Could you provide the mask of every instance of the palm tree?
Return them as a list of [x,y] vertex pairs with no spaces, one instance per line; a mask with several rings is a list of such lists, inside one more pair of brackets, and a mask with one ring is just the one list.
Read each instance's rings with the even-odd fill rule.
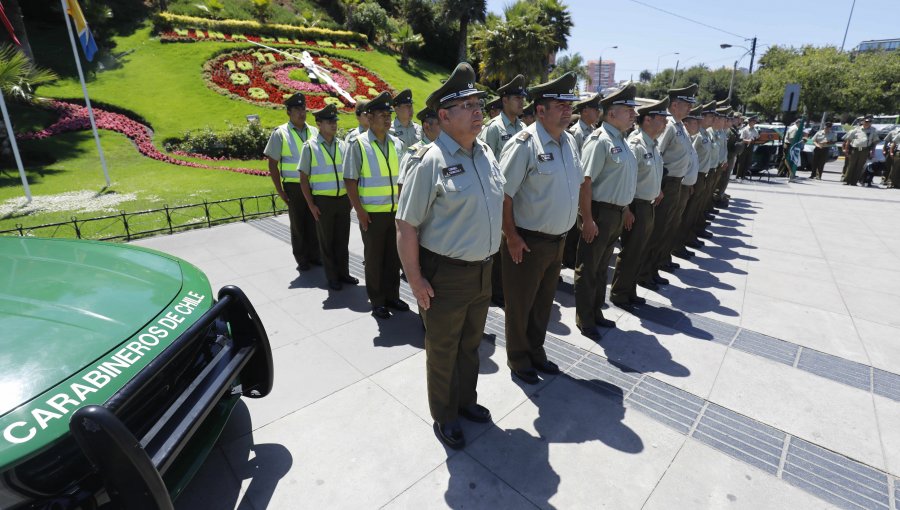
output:
[[[33,94],[33,86],[55,80],[58,78],[52,71],[36,67],[28,57],[21,50],[9,45],[1,45],[0,50],[0,91],[6,98],[25,103],[36,103],[42,100]],[[4,158],[11,153],[8,136],[6,129],[0,129],[0,151]]]
[[484,22],[487,8],[486,4],[486,0],[445,0],[444,6],[445,12],[448,17],[453,17],[459,20],[459,25],[460,37],[458,43],[458,61],[462,62],[466,60],[466,47],[468,39],[468,27],[471,22]]
[[424,41],[422,35],[414,32],[409,23],[403,23],[392,35],[392,42],[399,47],[401,55],[400,65],[404,67],[408,66],[409,60],[409,52],[414,49],[421,47]]
[[548,28],[524,19],[512,19],[481,30],[473,40],[473,48],[478,54],[480,61],[480,78],[482,82],[505,83],[511,80],[519,73],[529,77],[541,76],[546,69],[546,48],[553,42]]
[[[544,52],[545,56],[544,61],[549,65],[553,55],[559,51],[567,49],[567,41],[573,25],[567,6],[559,0],[539,0],[535,2],[528,2],[521,0],[504,8],[504,14],[507,20],[524,19],[547,28],[550,35],[550,40]],[[545,66],[540,75],[544,82],[547,78],[549,67]]]
[[550,75],[550,78],[556,78],[570,72],[574,73],[579,81],[586,81],[589,77],[583,57],[578,52],[571,55],[566,55],[558,59],[556,66]]
[[650,71],[645,69],[645,70],[641,71],[639,75],[639,81],[643,83],[649,83],[653,77],[653,75]]

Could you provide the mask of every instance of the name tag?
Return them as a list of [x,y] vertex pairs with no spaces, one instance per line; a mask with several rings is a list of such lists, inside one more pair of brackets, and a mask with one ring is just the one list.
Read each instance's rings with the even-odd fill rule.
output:
[[448,177],[452,177],[464,173],[465,169],[460,165],[455,165],[450,167],[444,168],[442,171],[443,176]]
[[644,155],[644,159],[652,159],[654,157],[652,153],[645,153]]
[[537,157],[540,162],[544,162],[553,161],[554,157],[552,153],[542,153],[544,154],[539,154]]
[[501,141],[506,141],[510,139],[514,135],[510,134],[506,134],[501,136]]
[[612,147],[610,150],[610,154],[616,154],[621,153],[623,149],[619,147],[615,146],[617,147]]
[[405,133],[401,130],[396,130],[395,133],[396,136],[401,136]]

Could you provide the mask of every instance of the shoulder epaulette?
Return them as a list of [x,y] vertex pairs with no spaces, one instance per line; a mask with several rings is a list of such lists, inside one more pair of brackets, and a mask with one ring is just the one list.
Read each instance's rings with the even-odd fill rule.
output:
[[531,138],[531,133],[527,131],[523,130],[518,134],[516,135],[516,139],[522,142],[524,142]]
[[422,159],[427,152],[433,145],[432,143],[429,143],[418,148],[418,149],[412,157],[419,159]]

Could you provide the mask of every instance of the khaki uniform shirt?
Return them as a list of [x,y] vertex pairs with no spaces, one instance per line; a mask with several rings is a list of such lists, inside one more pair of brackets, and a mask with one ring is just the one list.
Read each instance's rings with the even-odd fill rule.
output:
[[[346,150],[346,145],[340,139],[334,138],[330,144],[318,133],[316,139],[323,151],[327,151],[332,158],[336,158],[336,149],[339,149],[342,159]],[[301,151],[299,163],[297,169],[309,176],[311,172],[312,151],[308,143],[305,143]],[[343,165],[341,164],[341,170]]]
[[579,119],[579,121],[569,129],[569,131],[575,139],[576,147],[580,154],[585,139],[590,135],[593,130],[593,127]]
[[409,126],[403,126],[398,119],[395,118],[392,123],[389,133],[401,141],[404,149],[412,145],[421,140],[423,134],[421,125],[411,121]]
[[635,198],[650,201],[654,200],[660,193],[663,174],[663,164],[661,155],[658,150],[656,141],[638,128],[628,138],[627,142],[637,162],[637,176]]
[[[749,143],[758,139],[759,138],[759,134],[758,130],[754,127],[752,128],[748,125],[743,127],[740,131],[740,137],[742,141],[749,144]],[[744,150],[750,150],[749,146],[748,148]]]
[[877,143],[878,139],[877,133],[875,129],[871,127],[867,129],[860,126],[853,128],[846,136],[844,140],[848,142],[850,146],[856,149],[864,149],[874,145]]
[[559,143],[553,139],[540,122],[536,122],[518,134],[504,151],[499,165],[505,179],[504,193],[512,199],[515,223],[517,227],[552,235],[560,235],[571,229],[576,220],[580,185],[583,180],[580,160],[573,136],[565,131],[561,134]]
[[[362,150],[359,144],[354,142],[347,147],[346,154],[344,154],[343,177],[347,179],[359,180],[362,164]],[[399,157],[403,155],[402,148],[402,143],[390,134],[386,135],[386,143],[383,144],[377,141],[373,132],[369,130],[360,136],[368,136],[368,139],[373,148],[377,147],[381,149],[385,157],[386,162],[390,164],[388,148],[387,143],[393,143],[398,156],[398,168],[394,169],[395,175],[399,173]],[[383,169],[386,175],[388,169]]]
[[344,141],[348,146],[356,140],[360,133],[361,126],[357,126],[357,127],[347,133],[344,139]]
[[424,133],[422,139],[418,142],[407,148],[400,157],[400,169],[397,184],[403,184],[407,171],[408,173],[409,162],[411,158],[418,150],[432,142]]
[[419,243],[422,247],[444,256],[467,261],[481,261],[499,251],[501,233],[504,179],[489,147],[481,141],[475,141],[472,154],[465,151],[448,135],[442,132],[427,150],[418,152],[412,156],[400,198],[396,217],[407,222],[418,230]]
[[508,141],[525,128],[525,124],[517,118],[513,121],[508,118],[503,111],[498,116],[492,119],[482,131],[480,135],[481,140],[489,146],[497,160],[501,159],[501,154],[504,147]]
[[[271,134],[264,151],[264,155],[276,161],[280,161],[282,154],[282,146],[284,142],[282,139],[282,132],[279,125]],[[313,126],[306,124],[303,129],[299,129],[290,122],[285,124],[294,130],[299,134],[302,141],[306,142],[310,137],[314,137],[318,135],[318,130]],[[302,148],[298,147],[298,151]]]
[[713,141],[707,130],[701,128],[698,133],[693,138],[693,146],[698,156],[698,169],[700,173],[706,174],[713,165],[713,158],[718,158],[718,148],[714,146]]
[[825,144],[829,144],[835,142],[837,138],[836,134],[834,131],[826,133],[824,129],[816,132],[813,139],[814,143]]
[[796,135],[799,129],[799,125],[793,124],[788,128],[785,136],[784,143],[789,143],[787,144],[793,143],[793,140]]
[[900,128],[896,128],[889,132],[885,137],[883,141],[885,142],[885,148],[891,143],[895,145],[900,142],[900,138],[897,137],[900,136]]
[[608,123],[604,122],[599,129],[594,131],[587,139],[582,147],[584,176],[591,179],[593,201],[604,202],[625,207],[631,203],[635,195],[637,179],[637,161],[620,131]]
[[719,166],[727,161],[726,133],[722,130],[718,130],[711,128],[710,129],[711,136],[714,138],[714,142],[719,153],[716,155],[714,167],[718,167]]
[[658,148],[663,157],[664,167],[667,171],[667,176],[678,177],[683,177],[690,171],[691,151],[691,140],[686,130],[681,122],[676,122],[673,117],[669,117],[667,126],[663,132],[658,138],[659,143]]
[[[689,169],[682,181],[682,185],[691,186],[696,184],[700,166],[699,156],[692,143],[689,154]],[[696,137],[695,138],[699,137],[699,133]]]

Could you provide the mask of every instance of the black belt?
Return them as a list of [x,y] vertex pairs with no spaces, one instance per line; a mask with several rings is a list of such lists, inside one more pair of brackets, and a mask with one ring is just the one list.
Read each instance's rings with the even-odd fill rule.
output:
[[665,176],[663,178],[663,182],[671,182],[676,181],[680,183],[682,181],[683,177]]
[[637,198],[634,198],[632,203],[643,204],[652,205],[654,201],[650,200],[646,200]]
[[517,227],[516,229],[521,235],[531,237],[552,241],[558,241],[562,240],[566,238],[568,232],[561,234],[557,235],[549,234],[541,232],[529,230],[523,228]]
[[605,202],[596,201],[592,201],[592,205],[596,205],[598,207],[602,209],[609,209],[621,212],[625,209],[626,206],[621,206]]
[[489,256],[483,260],[475,261],[467,261],[453,258],[438,254],[420,246],[421,251],[425,254],[434,258],[440,262],[443,262],[452,265],[466,267],[479,267],[489,263],[493,258]]

